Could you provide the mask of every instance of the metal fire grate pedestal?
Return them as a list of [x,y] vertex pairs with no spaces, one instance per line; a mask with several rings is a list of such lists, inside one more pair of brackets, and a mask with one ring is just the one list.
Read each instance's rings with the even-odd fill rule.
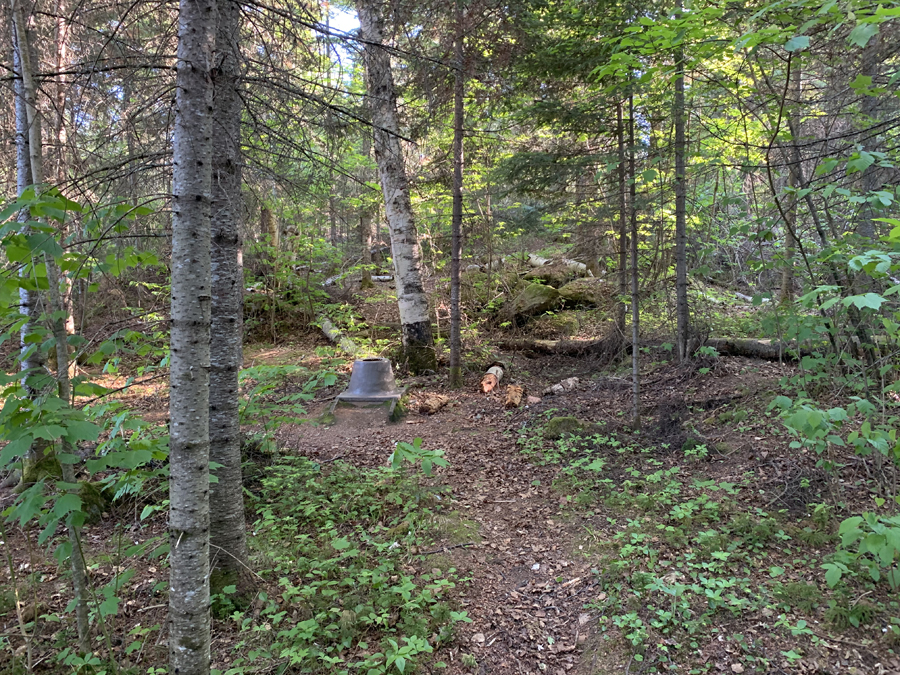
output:
[[390,361],[383,358],[367,358],[354,361],[349,384],[346,390],[337,396],[329,411],[332,414],[339,403],[348,403],[355,406],[379,406],[389,404],[388,414],[389,419],[393,419],[396,408],[406,389],[398,387],[395,381]]

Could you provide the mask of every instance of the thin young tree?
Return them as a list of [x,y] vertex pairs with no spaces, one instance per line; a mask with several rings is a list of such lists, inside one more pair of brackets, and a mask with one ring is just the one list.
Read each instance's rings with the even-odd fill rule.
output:
[[639,330],[639,280],[638,257],[638,224],[636,204],[635,129],[635,112],[633,91],[629,89],[629,110],[628,133],[629,158],[628,171],[630,184],[629,191],[629,199],[631,239],[630,253],[631,275],[632,344],[632,392],[633,398],[632,425],[635,430],[639,430],[641,426],[640,405]]
[[[689,317],[687,268],[686,197],[687,188],[686,169],[685,106],[685,58],[683,41],[679,41],[675,50],[676,75],[674,97],[675,167],[675,232],[676,266],[676,342],[679,359],[684,362],[688,357]],[[679,0],[675,18],[681,18],[682,12],[681,0]]]
[[619,335],[624,339],[626,323],[626,297],[628,293],[628,231],[627,196],[625,137],[622,100],[618,100],[616,104],[617,125],[616,130],[617,149],[618,209],[619,232],[618,245],[618,270],[619,300],[616,311],[616,324]]
[[423,282],[421,253],[411,203],[407,178],[401,146],[395,89],[389,54],[384,44],[384,22],[375,0],[358,0],[357,5],[361,36],[364,42],[368,101],[372,116],[375,157],[379,170],[391,242],[405,361],[413,374],[437,367],[427,297]]
[[[12,0],[12,21],[15,62],[18,67],[20,79],[16,88],[22,103],[16,102],[17,130],[27,131],[27,147],[24,132],[17,150],[17,168],[20,173],[17,182],[21,194],[31,182],[37,191],[42,188],[44,180],[43,151],[40,117],[37,101],[37,88],[30,39],[21,2]],[[56,342],[58,395],[66,406],[71,403],[71,385],[69,377],[68,344],[60,284],[59,268],[51,255],[45,253],[44,262],[47,275],[49,308],[52,333]],[[80,527],[72,520],[74,513],[66,526],[71,550],[70,560],[76,603],[76,620],[79,648],[83,653],[90,650],[90,639],[87,580],[80,542]],[[73,465],[67,461],[60,464],[62,479],[72,487],[77,483]],[[25,310],[30,321],[36,318],[37,310],[33,303],[36,298],[29,297]],[[63,454],[71,456],[73,449],[64,437],[61,442]],[[51,446],[37,450],[41,455],[52,452]],[[30,479],[23,468],[23,483]],[[26,361],[23,365],[34,367]]]
[[181,675],[206,675],[210,670],[209,559],[209,395],[211,287],[210,256],[211,113],[213,102],[214,53],[216,37],[216,0],[180,0],[176,68],[175,122],[173,140],[170,372],[170,501],[169,522],[170,556],[169,629],[169,672]]
[[463,12],[461,0],[457,0],[456,22],[457,26],[454,49],[455,60],[454,87],[453,179],[451,250],[450,335],[450,383],[454,388],[462,385],[461,352],[460,281],[461,238],[463,211],[463,177],[464,109],[463,101],[464,89],[464,49]]
[[238,381],[242,360],[243,310],[243,275],[240,238],[242,161],[240,150],[242,105],[239,93],[240,62],[240,5],[234,0],[218,0],[218,13],[212,119],[213,131],[211,196],[210,201],[211,241],[211,323],[209,413],[210,463],[219,466],[212,471],[218,480],[210,485],[211,592],[217,593],[227,585],[247,586],[249,581],[241,463]]

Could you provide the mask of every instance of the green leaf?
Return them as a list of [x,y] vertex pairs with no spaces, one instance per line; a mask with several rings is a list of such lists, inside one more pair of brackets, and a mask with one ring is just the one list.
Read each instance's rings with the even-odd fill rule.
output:
[[12,461],[18,459],[26,454],[30,448],[33,442],[32,436],[28,435],[9,442],[0,453],[0,466],[6,467]]
[[101,430],[99,426],[90,422],[78,420],[72,420],[67,423],[66,430],[66,438],[73,443],[80,441],[96,441],[99,437]]
[[[864,151],[860,151],[859,153],[855,153],[847,163],[846,170],[847,175],[858,172],[864,171],[875,162],[875,156],[868,152]],[[841,189],[836,191],[840,193]]]
[[856,78],[850,83],[850,87],[856,90],[867,89],[872,86],[873,78],[870,76],[865,76],[859,73]]
[[789,52],[801,51],[808,48],[810,44],[810,40],[809,36],[795,36],[788,41],[785,45],[785,49]]
[[65,435],[66,429],[59,425],[47,424],[34,427],[32,430],[32,435],[36,438],[43,438],[52,441],[56,440]]
[[847,40],[852,44],[862,48],[866,47],[871,38],[878,32],[879,28],[877,24],[869,23],[858,23],[854,29],[850,33]]
[[844,301],[845,307],[850,302],[860,309],[867,308],[878,310],[885,301],[885,299],[880,295],[871,292],[861,295],[857,295],[848,297]]
[[61,518],[72,511],[80,511],[82,508],[82,500],[77,494],[71,493],[67,493],[60,496],[53,508],[53,513]]
[[336,550],[343,550],[349,548],[351,545],[349,541],[345,538],[337,538],[331,541],[331,546]]
[[780,395],[775,398],[772,402],[769,407],[770,409],[776,407],[781,409],[786,410],[790,408],[792,404],[792,400],[786,396]]
[[834,588],[840,580],[842,575],[842,570],[837,566],[833,564],[822,565],[826,570],[825,578],[827,583],[830,588]]
[[105,617],[117,614],[119,600],[116,596],[112,596],[107,598],[100,604],[99,609],[101,616]]

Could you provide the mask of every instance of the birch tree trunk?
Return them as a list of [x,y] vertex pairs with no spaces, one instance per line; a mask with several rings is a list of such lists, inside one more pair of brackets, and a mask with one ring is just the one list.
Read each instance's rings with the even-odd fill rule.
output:
[[461,236],[463,209],[463,135],[464,113],[463,100],[464,90],[463,71],[464,39],[461,0],[457,0],[457,34],[455,40],[455,51],[456,69],[454,75],[454,109],[453,174],[451,260],[450,317],[450,386],[457,387],[462,386],[461,352],[460,280]]
[[[68,140],[66,125],[66,82],[63,76],[58,74],[55,90],[55,105],[56,109],[55,132],[56,151],[55,164],[55,178],[57,186],[62,190],[66,183],[68,166],[66,147]],[[70,29],[68,19],[68,9],[66,0],[56,0],[56,73],[63,73],[68,64]],[[65,331],[70,335],[75,333],[73,298],[73,283],[65,274],[62,278],[63,285],[61,303],[66,312],[65,320]],[[65,226],[60,233],[62,239],[66,238],[67,232]],[[72,363],[73,368],[69,371],[70,377],[75,376],[74,363]]]
[[[13,22],[15,61],[21,80],[17,82],[17,131],[22,140],[17,145],[17,185],[20,195],[29,184],[40,186],[44,172],[40,117],[38,111],[30,42],[21,3],[13,0],[11,9]],[[61,292],[59,270],[55,260],[49,255],[44,254],[48,281],[53,334],[56,341],[58,395],[67,405],[71,403],[71,387],[69,378],[68,345]],[[79,649],[83,654],[90,650],[90,641],[87,580],[80,542],[80,528],[70,521],[67,525],[67,534],[72,550],[70,561],[76,601],[76,619]],[[27,323],[28,333],[32,330],[39,313],[29,297],[23,308],[29,319]],[[60,465],[63,481],[74,486],[77,480],[72,464],[67,462]],[[48,443],[34,446],[29,454],[37,454],[38,461],[54,451]],[[64,454],[71,455],[73,450],[64,438],[62,444]],[[43,368],[43,364],[29,364],[25,358],[22,365],[27,370],[33,367]],[[23,483],[30,482],[26,460],[23,470]],[[23,127],[27,127],[27,154],[24,140]],[[77,487],[71,487],[71,492],[78,492]],[[27,333],[23,325],[23,338]]]
[[[41,314],[41,291],[19,288],[20,312],[25,319],[20,331],[20,368],[26,375],[23,379],[23,386],[30,397],[35,393],[29,384],[27,373],[34,373],[43,369],[45,364],[43,352],[35,345],[26,342],[26,337],[34,332],[35,325]],[[17,194],[21,195],[30,186],[34,183],[31,172],[29,138],[29,125],[22,79],[20,75],[14,82],[15,94]],[[23,209],[18,215],[20,224],[19,232],[26,235],[31,231],[27,223],[29,215],[27,209]],[[17,74],[22,72],[18,49],[18,41],[14,33],[14,68]],[[18,274],[26,277],[30,272],[23,267]]]
[[[679,358],[682,362],[689,357],[688,350],[689,317],[686,249],[686,178],[685,100],[684,61],[684,45],[680,41],[675,50],[676,72],[674,100],[675,151],[675,228],[676,250],[676,341]],[[682,2],[678,0],[677,17],[681,17]]]
[[170,370],[170,514],[169,672],[181,675],[207,675],[210,669],[209,560],[209,391],[211,278],[210,265],[210,217],[212,72],[216,29],[216,0],[181,0],[179,9],[173,161]]
[[238,391],[238,375],[242,362],[243,274],[240,243],[240,219],[242,214],[240,136],[241,102],[238,91],[240,72],[240,6],[235,0],[218,0],[218,22],[216,36],[216,72],[214,81],[212,171],[210,210],[211,238],[211,323],[209,411],[210,462],[221,466],[213,471],[219,481],[210,485],[211,593],[220,593],[225,586],[235,584],[243,590],[250,586],[242,483]]
[[380,175],[390,236],[405,360],[413,374],[437,367],[429,315],[428,301],[423,284],[421,253],[410,200],[408,185],[400,143],[396,96],[389,55],[383,45],[384,37],[383,20],[373,0],[357,0],[357,7],[361,35],[365,43],[365,56],[369,104],[372,112],[375,156]]

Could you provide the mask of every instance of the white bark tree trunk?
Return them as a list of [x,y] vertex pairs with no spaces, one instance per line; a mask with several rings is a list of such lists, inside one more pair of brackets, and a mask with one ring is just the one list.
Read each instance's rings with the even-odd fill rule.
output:
[[179,9],[173,162],[170,369],[170,508],[169,517],[170,557],[169,626],[169,672],[181,675],[207,675],[210,669],[209,560],[209,392],[211,283],[210,260],[210,217],[212,76],[217,12],[215,0],[181,0]]
[[[35,323],[41,315],[41,291],[19,288],[20,312],[27,319],[20,329],[20,367],[23,372],[34,372],[44,367],[44,359],[43,352],[32,344],[28,344],[25,340],[27,336],[34,332]],[[33,183],[31,171],[29,139],[29,125],[22,79],[20,77],[14,81],[15,93],[17,168],[17,194],[21,195]],[[27,234],[31,231],[27,223],[29,215],[26,208],[18,214],[18,219],[21,224],[20,233]],[[17,73],[21,72],[21,64],[18,52],[18,40],[15,40],[16,46],[14,50],[14,68]],[[26,379],[22,381],[29,396],[34,395]],[[23,268],[19,274],[27,276],[29,271]]]
[[429,315],[428,300],[423,285],[421,255],[400,143],[396,96],[389,54],[383,46],[384,36],[383,20],[373,0],[357,0],[357,6],[361,35],[365,43],[365,56],[367,76],[367,88],[374,129],[374,143],[376,162],[379,169],[390,235],[405,359],[413,373],[437,367]]
[[[40,118],[38,112],[30,42],[21,2],[13,0],[11,9],[13,22],[15,61],[21,80],[16,83],[17,144],[17,185],[20,195],[29,184],[41,185],[43,173],[43,154]],[[69,374],[67,332],[62,314],[63,304],[60,289],[59,267],[51,256],[44,255],[49,287],[50,311],[53,316],[52,331],[56,341],[58,393],[60,398],[68,404],[72,401]],[[76,618],[79,649],[84,653],[90,649],[87,581],[80,543],[80,528],[69,522],[67,533],[72,550],[70,562],[76,599]],[[22,329],[23,338],[31,331],[39,314],[35,294],[25,291],[19,291],[24,294],[23,311],[30,319]],[[61,465],[63,480],[71,485],[76,483],[74,468],[69,462]],[[43,368],[43,362],[29,363],[29,358],[23,359],[23,369]],[[51,447],[37,446],[37,455],[53,452]],[[62,440],[63,452],[70,455],[72,450],[67,441]],[[27,472],[23,470],[23,483],[28,481]]]
[[239,225],[242,213],[240,136],[241,102],[238,92],[240,72],[240,6],[235,0],[218,0],[218,21],[216,37],[216,73],[214,82],[212,170],[211,199],[211,318],[209,420],[210,440],[210,461],[222,466],[214,471],[219,481],[210,485],[211,592],[218,593],[226,585],[237,584],[243,590],[250,588],[242,482],[238,390],[238,376],[242,361],[243,276]]

